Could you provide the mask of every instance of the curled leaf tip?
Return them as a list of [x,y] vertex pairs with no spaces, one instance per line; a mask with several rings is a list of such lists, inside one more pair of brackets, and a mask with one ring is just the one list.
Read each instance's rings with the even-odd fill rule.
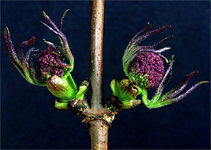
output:
[[147,30],[150,30],[152,27],[153,26],[149,23],[151,22],[147,22],[148,25]]
[[69,10],[70,12],[70,9],[66,9],[64,13],[65,15]]
[[162,27],[160,31],[161,32],[169,28],[171,28],[171,25],[166,25]]
[[48,21],[50,20],[49,16],[47,15],[45,11],[42,12],[42,13],[45,19]]
[[199,72],[200,71],[196,70],[192,72],[189,74],[185,76],[189,78],[190,78],[195,75],[199,73]]
[[42,11],[43,16],[47,16],[46,12],[44,11]]
[[165,27],[169,28],[173,27],[171,25],[166,25]]
[[209,81],[200,81],[199,84],[202,84],[209,83]]
[[5,27],[4,32],[4,36],[6,39],[7,35],[10,35],[9,28],[7,27]]
[[70,9],[67,9],[63,14],[61,18],[60,24],[60,28],[59,28],[61,32],[62,29],[63,21],[66,14]]
[[28,41],[30,45],[34,44],[36,38],[34,36],[30,39],[28,40],[30,41]]
[[164,50],[162,51],[169,50],[171,49],[171,47],[165,47],[161,49]]
[[8,31],[9,33],[9,28],[6,26],[4,30],[5,32]]

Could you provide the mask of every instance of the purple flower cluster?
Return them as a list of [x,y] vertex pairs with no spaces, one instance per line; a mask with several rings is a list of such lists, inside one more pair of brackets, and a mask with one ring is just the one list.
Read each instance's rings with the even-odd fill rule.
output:
[[157,86],[159,82],[162,78],[164,74],[164,67],[163,62],[159,55],[149,52],[143,52],[135,57],[130,66],[128,72],[129,70],[129,77],[136,82],[141,87],[147,89],[149,89]]
[[[152,27],[150,23],[148,23],[148,27],[137,33],[132,39],[129,43],[126,49],[122,59],[123,67],[125,73],[129,80],[136,82],[138,89],[142,96],[142,100],[145,105],[150,109],[154,108],[158,108],[179,101],[187,95],[193,90],[200,85],[206,83],[210,83],[207,81],[201,81],[197,83],[181,95],[177,96],[186,86],[191,77],[192,77],[199,72],[195,71],[185,76],[185,78],[173,89],[161,96],[165,86],[167,85],[170,80],[172,76],[172,68],[174,60],[174,56],[168,59],[160,53],[170,49],[170,47],[166,47],[159,49],[156,48],[166,41],[173,37],[169,36],[161,40],[157,43],[152,45],[138,45],[150,36],[164,31],[172,26],[167,25],[154,30],[150,31]],[[156,87],[157,87],[156,91],[152,99],[153,100],[149,100],[147,96],[147,90]],[[164,74],[164,67],[163,62],[161,58],[165,59],[168,64],[168,67]]]
[[[56,74],[58,78],[65,77],[66,74],[70,76],[70,72],[73,70],[74,64],[74,58],[70,50],[66,36],[65,36],[61,30],[62,30],[63,21],[64,17],[68,10],[66,10],[62,16],[59,29],[56,25],[44,11],[43,10],[43,15],[47,23],[45,23],[41,21],[41,23],[45,26],[51,31],[58,36],[60,40],[61,46],[56,46],[51,42],[44,39],[44,43],[48,45],[48,48],[47,48],[43,51],[34,47],[30,48],[24,56],[24,51],[23,51],[26,46],[30,46],[34,44],[35,40],[35,39],[34,35],[31,39],[24,41],[19,45],[18,50],[18,55],[16,54],[13,43],[11,39],[10,34],[8,27],[7,26],[4,30],[4,40],[6,48],[6,49],[11,60],[11,61],[18,70],[20,73],[29,83],[40,86],[49,86],[47,82],[52,79],[51,77],[55,76]],[[37,59],[36,65],[36,69],[35,71],[33,60]],[[69,62],[70,63],[65,63],[65,58],[67,58]]]
[[54,75],[60,76],[61,78],[64,72],[64,68],[62,64],[63,58],[61,54],[59,54],[57,50],[51,48],[47,48],[49,49],[44,50],[42,56],[40,56],[38,61],[37,62],[37,72],[39,76],[40,76],[42,80],[47,80]]

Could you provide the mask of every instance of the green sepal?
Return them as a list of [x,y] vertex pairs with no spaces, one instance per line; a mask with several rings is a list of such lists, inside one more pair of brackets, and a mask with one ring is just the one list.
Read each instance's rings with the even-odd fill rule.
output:
[[133,108],[141,104],[141,100],[131,100],[127,101],[123,101],[122,103],[123,105],[122,104],[122,109],[128,109]]
[[140,104],[141,102],[140,100],[136,100],[137,95],[141,94],[140,93],[140,88],[135,85],[134,82],[133,82],[128,79],[124,79],[119,82],[114,79],[111,82],[110,86],[113,94],[114,96],[118,97],[118,98],[122,104],[122,109],[128,109],[136,106]]
[[82,82],[76,95],[76,99],[83,100],[86,93],[88,89],[89,84],[90,83],[86,80]]
[[55,100],[55,108],[60,109],[68,109],[67,104],[68,106],[68,102],[66,101],[61,101]]
[[110,86],[114,96],[117,96],[121,102],[124,101],[126,101],[134,99],[134,97],[126,90],[120,87],[120,83],[114,79],[111,81],[111,82]]

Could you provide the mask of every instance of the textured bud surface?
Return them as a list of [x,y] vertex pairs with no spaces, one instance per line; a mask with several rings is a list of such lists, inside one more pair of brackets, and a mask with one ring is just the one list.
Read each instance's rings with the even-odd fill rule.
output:
[[39,60],[37,62],[37,71],[42,80],[47,80],[54,75],[60,76],[61,78],[64,72],[64,68],[61,64],[61,63],[63,60],[64,59],[61,54],[57,53],[59,52],[54,49],[50,48],[49,48],[44,51],[42,56],[40,56]]
[[135,81],[140,88],[149,89],[157,86],[157,85],[162,78],[164,73],[164,67],[163,62],[159,55],[153,53],[147,52],[143,52],[134,58],[134,59],[130,65],[129,69],[128,70],[129,74],[128,76],[130,80]]

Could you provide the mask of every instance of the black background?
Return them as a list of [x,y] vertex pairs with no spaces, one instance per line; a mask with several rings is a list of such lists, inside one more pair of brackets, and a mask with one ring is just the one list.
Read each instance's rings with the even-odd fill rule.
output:
[[[1,2],[1,122],[1,144],[2,148],[53,148],[57,149],[66,148],[70,149],[77,148],[90,148],[90,139],[88,130],[79,117],[69,110],[58,110],[54,108],[54,97],[48,92],[47,88],[34,86],[26,82],[21,76],[12,64],[9,59],[3,43],[3,30],[5,26],[9,27],[15,48],[23,41],[28,39],[32,36],[36,36],[35,48],[44,49],[47,47],[42,40],[44,38],[59,46],[58,38],[41,24],[39,20],[44,20],[41,12],[44,10],[58,26],[62,14],[66,9],[70,9],[65,18],[63,27],[63,31],[67,37],[75,59],[75,67],[72,74],[78,86],[86,77],[89,77],[89,53],[90,31],[91,1],[68,1],[58,2],[54,1],[38,2],[40,1],[32,2],[27,1],[23,2],[14,1],[8,2]],[[172,28],[147,40],[143,44],[153,44],[165,37],[174,34],[174,38],[159,47],[170,46],[171,50],[164,53],[169,59],[171,55],[175,54],[175,62],[173,68],[173,78],[166,88],[166,92],[175,87],[178,82],[187,74],[195,70],[199,70],[201,72],[191,80],[188,87],[201,80],[209,80],[210,74],[210,1],[148,1],[105,1],[105,8],[104,37],[104,96],[106,100],[111,94],[109,85],[112,78],[121,79],[125,78],[121,62],[121,58],[128,43],[136,33],[147,26],[147,22],[151,23],[154,29],[167,24],[171,24]],[[109,148],[144,148],[148,149],[169,148],[210,148],[210,94],[209,83],[199,87],[181,101],[177,103],[161,108],[152,110],[147,109],[143,104],[137,108],[125,111],[121,114],[117,115],[109,131]]]

